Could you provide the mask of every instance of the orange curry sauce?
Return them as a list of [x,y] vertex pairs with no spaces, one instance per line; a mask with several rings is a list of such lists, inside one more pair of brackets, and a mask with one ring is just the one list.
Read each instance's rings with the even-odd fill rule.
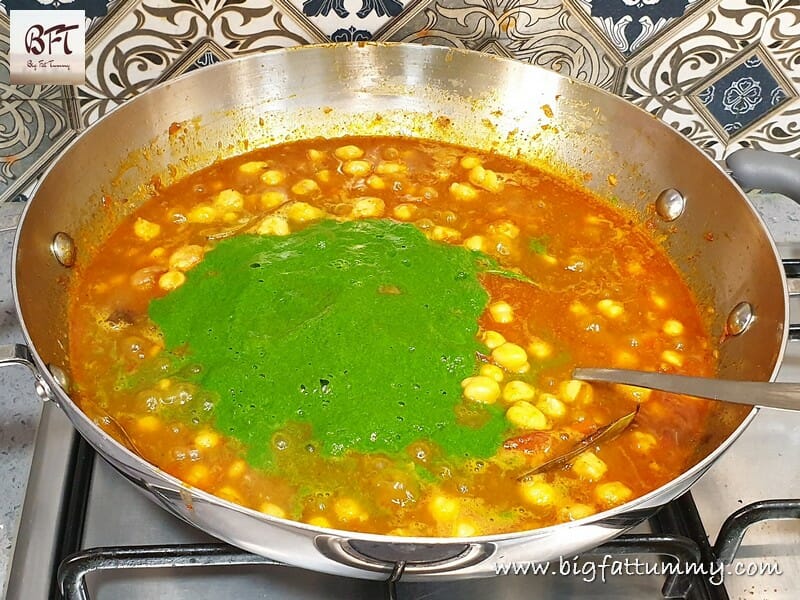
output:
[[[664,252],[630,216],[569,183],[514,160],[441,143],[398,138],[315,139],[261,149],[216,164],[162,190],[127,218],[79,270],[69,314],[71,363],[80,406],[113,436],[123,428],[138,453],[165,471],[201,489],[268,514],[341,529],[401,535],[466,536],[525,530],[586,517],[644,494],[683,473],[705,429],[710,405],[703,401],[632,388],[592,385],[570,380],[574,366],[607,366],[711,376],[716,361],[697,301]],[[146,314],[149,301],[181,286],[187,272],[221,239],[244,232],[285,236],[321,219],[375,219],[411,222],[437,243],[461,245],[494,257],[503,267],[521,271],[537,285],[492,275],[482,279],[491,299],[480,321],[479,338],[486,350],[476,358],[474,379],[463,382],[465,402],[488,402],[506,412],[507,437],[493,458],[460,464],[442,459],[425,439],[414,444],[400,457],[351,453],[331,458],[308,450],[305,440],[314,433],[289,424],[281,437],[292,466],[288,473],[254,469],[245,459],[245,447],[213,428],[213,397],[186,380],[158,377],[157,363],[164,342]],[[519,482],[518,475],[574,447],[585,436],[642,405],[634,423],[615,439],[589,449],[569,464]],[[212,418],[194,423],[170,409],[189,399],[202,399]],[[120,377],[141,373],[151,374],[131,388],[119,385]],[[434,477],[419,477],[415,462]]]

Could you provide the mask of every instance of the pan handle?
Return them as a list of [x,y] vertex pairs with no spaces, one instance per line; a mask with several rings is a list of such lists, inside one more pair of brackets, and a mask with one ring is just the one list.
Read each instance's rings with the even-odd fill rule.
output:
[[28,367],[34,375],[36,382],[35,386],[36,392],[42,401],[54,401],[55,397],[47,384],[42,377],[40,372],[35,363],[32,355],[27,345],[23,344],[10,344],[6,345],[0,345],[0,367],[16,365],[22,365]]
[[780,193],[800,203],[800,160],[772,152],[745,148],[731,153],[726,159],[726,163],[731,175],[738,184],[745,189],[759,189],[770,192]]

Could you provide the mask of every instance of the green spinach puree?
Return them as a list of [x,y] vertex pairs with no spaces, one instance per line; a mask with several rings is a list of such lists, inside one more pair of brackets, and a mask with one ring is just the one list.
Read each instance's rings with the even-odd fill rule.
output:
[[416,440],[427,439],[437,444],[445,455],[453,457],[488,457],[500,447],[506,427],[502,412],[491,406],[465,406],[459,382],[476,371],[478,319],[489,299],[478,278],[487,265],[486,258],[460,247],[430,241],[415,226],[378,219],[339,223],[328,219],[287,236],[241,235],[222,241],[189,273],[183,286],[150,304],[149,316],[162,330],[168,351],[175,357],[184,356],[202,367],[195,381],[217,397],[214,415],[216,429],[241,441],[248,449],[247,460],[257,468],[272,464],[271,436],[291,422],[310,423],[317,449],[332,456],[348,451],[399,453]]

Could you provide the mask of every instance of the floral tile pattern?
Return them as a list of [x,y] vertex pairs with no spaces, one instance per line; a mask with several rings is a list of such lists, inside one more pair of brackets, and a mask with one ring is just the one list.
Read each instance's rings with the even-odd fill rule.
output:
[[698,97],[725,132],[732,136],[749,126],[779,107],[788,96],[787,87],[779,83],[758,55],[754,55],[739,64],[732,70],[700,91]]
[[491,52],[549,68],[561,73],[611,90],[615,88],[616,75],[623,62],[606,50],[604,45],[575,13],[570,11],[560,0],[456,0],[448,2],[432,2],[414,18],[398,28],[391,28],[386,32],[389,40],[429,43]]
[[505,56],[544,67],[616,92],[667,122],[717,160],[740,146],[755,146],[800,156],[800,0],[79,0],[87,9],[87,74],[85,86],[16,86],[8,83],[8,12],[18,8],[67,9],[78,0],[0,0],[0,202],[22,204],[47,163],[81,130],[114,107],[160,81],[237,56],[300,44],[336,41],[391,40],[465,48]]
[[577,0],[577,4],[586,11],[603,33],[620,53],[629,56],[646,48],[648,44],[669,28],[675,25],[679,20],[704,4],[708,4],[708,0]]

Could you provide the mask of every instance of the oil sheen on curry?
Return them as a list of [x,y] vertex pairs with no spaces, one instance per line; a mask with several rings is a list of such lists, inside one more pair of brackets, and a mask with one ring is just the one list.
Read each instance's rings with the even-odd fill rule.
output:
[[[69,316],[72,365],[79,404],[98,424],[153,464],[193,486],[266,514],[324,527],[405,536],[471,536],[525,530],[580,519],[631,500],[675,478],[688,467],[708,422],[708,402],[623,386],[590,385],[570,378],[574,366],[608,366],[711,376],[716,360],[702,310],[670,261],[638,220],[575,185],[518,161],[441,143],[388,136],[301,141],[262,149],[215,164],[161,190],[124,221],[79,272]],[[637,410],[634,420],[597,440],[598,431]],[[580,448],[573,458],[552,467],[544,463]]]

